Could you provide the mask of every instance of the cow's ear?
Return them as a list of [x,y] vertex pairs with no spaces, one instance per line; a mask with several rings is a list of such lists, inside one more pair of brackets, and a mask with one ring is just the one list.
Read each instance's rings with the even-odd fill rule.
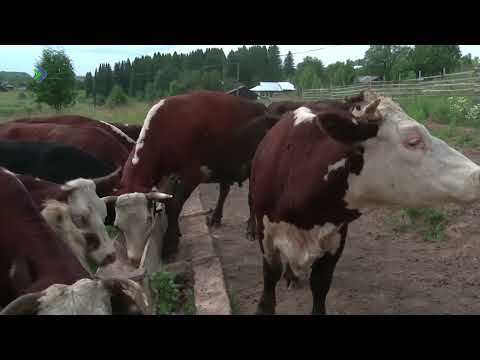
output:
[[62,193],[60,197],[59,201],[66,201],[70,195],[75,189],[75,188],[69,185],[63,184],[65,185],[61,185],[60,190],[61,188]]
[[376,136],[380,125],[373,123],[366,123],[358,122],[348,111],[332,110],[327,110],[317,114],[315,121],[316,125],[337,141],[349,144],[360,142]]

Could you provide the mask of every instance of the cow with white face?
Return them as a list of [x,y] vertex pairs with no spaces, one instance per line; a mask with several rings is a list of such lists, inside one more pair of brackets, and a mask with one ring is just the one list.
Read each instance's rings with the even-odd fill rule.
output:
[[[165,225],[166,218],[164,212],[164,205],[161,203],[173,197],[172,196],[161,192],[153,191],[149,193],[130,193],[117,196],[110,196],[103,198],[105,203],[113,202],[115,205],[115,211],[116,215],[114,225],[120,230],[119,241],[125,245],[128,261],[135,267],[139,266],[147,242],[151,238],[155,241],[161,241],[165,229]],[[160,250],[163,244],[159,244]]]
[[[25,175],[16,174],[17,178],[22,182],[39,208],[44,209],[47,200],[57,200],[67,205],[69,216],[80,233],[84,236],[86,243],[86,252],[89,258],[94,261],[97,265],[107,265],[115,260],[115,250],[112,241],[108,235],[104,222],[107,215],[107,211],[105,203],[99,198],[96,192],[96,179],[76,179],[61,185]],[[106,177],[100,180],[104,181],[110,180]]]
[[371,92],[364,92],[351,109],[345,110],[333,103],[306,105],[287,113],[268,133],[258,147],[252,165],[249,194],[256,221],[255,237],[259,240],[264,259],[264,290],[258,306],[258,313],[275,313],[275,287],[283,272],[288,282],[297,281],[306,275],[310,277],[310,285],[313,297],[313,313],[324,314],[326,299],[336,264],[344,248],[348,224],[367,212],[383,206],[396,207],[411,207],[434,206],[448,202],[469,203],[480,199],[480,167],[441,140],[431,135],[425,127],[410,117],[391,99],[378,96]]
[[143,288],[132,280],[111,278],[101,280],[81,279],[71,285],[54,284],[44,290],[23,295],[17,298],[0,311],[0,315],[149,315],[153,314],[152,307]]

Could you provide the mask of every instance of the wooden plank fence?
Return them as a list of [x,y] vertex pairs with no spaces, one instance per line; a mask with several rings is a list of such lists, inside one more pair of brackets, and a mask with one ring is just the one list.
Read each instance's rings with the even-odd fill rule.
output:
[[341,99],[345,97],[355,95],[364,90],[370,89],[381,95],[394,97],[409,96],[472,96],[478,102],[480,102],[480,66],[475,69],[468,71],[448,74],[401,81],[375,81],[373,82],[328,88],[303,90],[302,99],[307,101],[311,101],[323,99]]

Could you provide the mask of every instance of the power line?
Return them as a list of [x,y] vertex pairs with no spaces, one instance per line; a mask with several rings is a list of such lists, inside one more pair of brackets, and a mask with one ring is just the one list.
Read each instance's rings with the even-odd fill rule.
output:
[[[342,46],[346,46],[344,45],[333,45],[329,46],[321,48],[313,49],[297,52],[292,53],[292,55],[300,54],[305,53],[318,51],[334,47]],[[280,55],[280,57],[283,57],[288,55],[288,53],[286,54]]]

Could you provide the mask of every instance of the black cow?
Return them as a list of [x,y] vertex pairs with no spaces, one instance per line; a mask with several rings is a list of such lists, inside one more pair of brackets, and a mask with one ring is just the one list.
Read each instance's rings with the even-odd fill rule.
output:
[[60,184],[78,178],[95,178],[104,176],[112,173],[115,169],[114,164],[108,164],[85,152],[71,146],[47,142],[10,140],[0,140],[0,165],[16,173],[32,176]]

